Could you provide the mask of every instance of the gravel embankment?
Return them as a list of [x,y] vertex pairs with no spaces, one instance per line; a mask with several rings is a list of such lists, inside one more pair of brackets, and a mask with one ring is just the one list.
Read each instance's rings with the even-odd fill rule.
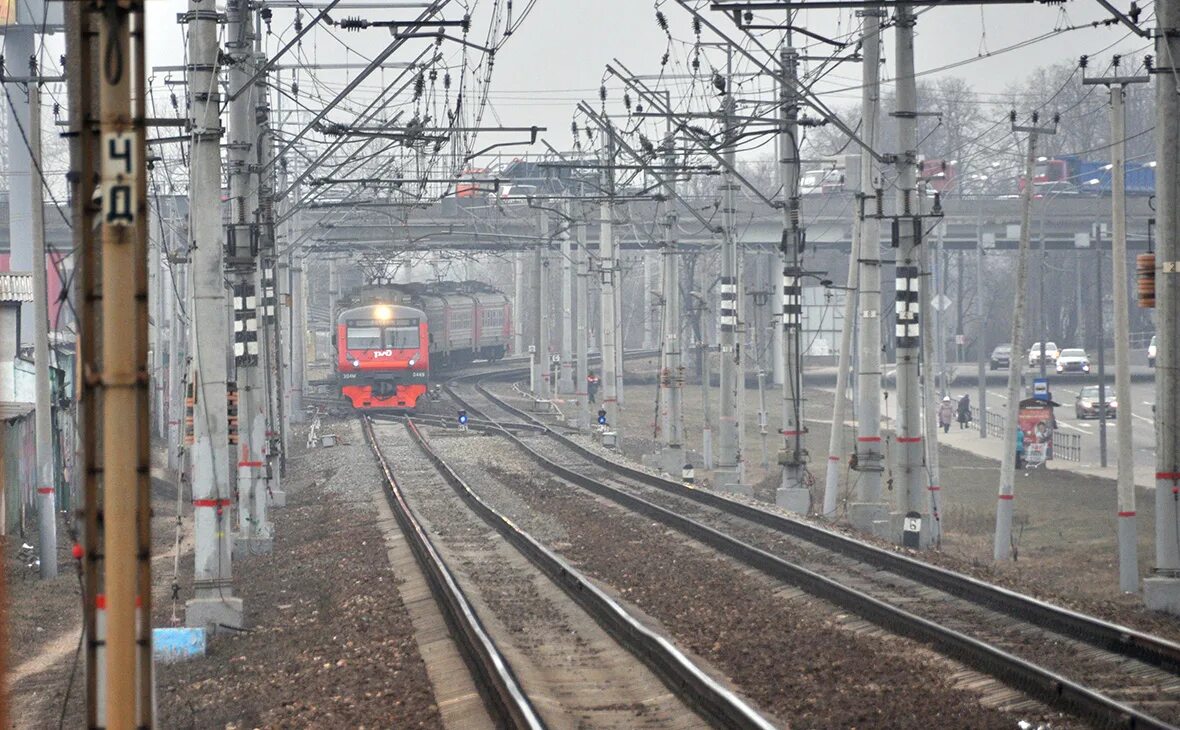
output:
[[1078,724],[938,655],[922,645],[895,637],[794,589],[765,578],[659,525],[592,497],[573,486],[541,475],[533,462],[495,436],[475,436],[463,440],[436,438],[434,442],[459,469],[476,481],[477,490],[525,528],[655,619],[683,646],[726,674],[738,689],[773,715],[787,719],[794,727],[1013,727],[1018,720],[1052,721],[1055,728]]

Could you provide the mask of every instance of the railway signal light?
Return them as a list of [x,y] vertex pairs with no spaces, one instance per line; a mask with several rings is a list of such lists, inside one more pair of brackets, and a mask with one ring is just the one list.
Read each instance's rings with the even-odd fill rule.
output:
[[468,415],[466,410],[458,410],[458,422],[461,426],[465,426],[468,422]]
[[607,413],[605,409],[599,409],[597,414],[598,420],[599,425],[607,425]]

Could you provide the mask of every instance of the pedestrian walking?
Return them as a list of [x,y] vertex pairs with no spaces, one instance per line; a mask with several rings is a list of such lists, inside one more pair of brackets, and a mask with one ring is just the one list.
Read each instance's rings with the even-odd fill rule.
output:
[[943,429],[945,434],[949,432],[955,413],[955,407],[949,396],[944,396],[938,410],[938,420],[939,424]]
[[961,430],[968,428],[968,424],[972,421],[972,412],[969,395],[965,394],[958,400],[957,413],[957,419]]

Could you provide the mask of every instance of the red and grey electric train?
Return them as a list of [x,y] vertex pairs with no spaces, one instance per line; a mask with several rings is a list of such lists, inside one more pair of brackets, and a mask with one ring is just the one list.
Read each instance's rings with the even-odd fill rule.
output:
[[510,352],[512,336],[511,303],[505,295],[487,284],[469,281],[370,286],[362,287],[355,304],[338,313],[335,337],[337,376],[342,394],[357,409],[411,410],[417,406],[419,398],[427,393],[431,371],[441,371],[480,360],[495,361]]

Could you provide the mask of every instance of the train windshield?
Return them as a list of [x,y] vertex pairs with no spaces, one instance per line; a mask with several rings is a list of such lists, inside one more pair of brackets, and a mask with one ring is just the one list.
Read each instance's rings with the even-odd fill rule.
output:
[[358,327],[354,326],[347,329],[347,345],[348,349],[357,350],[374,350],[383,349],[382,342],[382,332],[380,327]]
[[384,338],[385,348],[390,349],[407,349],[418,348],[420,344],[419,328],[416,326],[395,326],[384,328]]

